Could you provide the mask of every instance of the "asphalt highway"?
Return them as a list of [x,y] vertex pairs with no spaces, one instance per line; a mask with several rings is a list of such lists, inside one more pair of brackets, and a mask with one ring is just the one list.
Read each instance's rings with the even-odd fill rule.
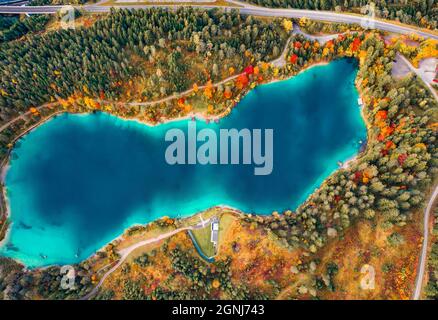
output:
[[[425,38],[432,38],[438,40],[438,35],[431,32],[422,31],[412,27],[379,20],[367,21],[365,16],[356,15],[326,11],[301,10],[297,9],[277,9],[258,7],[238,2],[241,7],[232,7],[209,5],[203,5],[195,6],[204,9],[221,8],[225,10],[237,9],[243,14],[262,16],[296,18],[306,17],[313,20],[319,20],[342,23],[367,25],[373,28],[385,31],[403,34],[415,33]],[[64,6],[0,6],[0,13],[19,14],[55,14]],[[93,13],[109,12],[111,6],[99,5],[86,5],[82,6],[74,6],[75,8],[84,10]],[[178,7],[178,5],[133,5],[118,5],[113,7],[127,9],[142,9],[152,7],[170,7],[168,8]]]

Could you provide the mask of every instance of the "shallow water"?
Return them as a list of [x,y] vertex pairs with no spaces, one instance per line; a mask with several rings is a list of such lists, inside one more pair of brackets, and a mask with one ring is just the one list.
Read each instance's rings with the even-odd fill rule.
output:
[[174,217],[186,216],[215,205],[224,204],[249,212],[268,214],[274,210],[295,209],[332,172],[338,167],[337,163],[355,155],[360,148],[359,140],[366,140],[366,130],[357,101],[358,94],[354,86],[357,67],[353,61],[344,59],[310,69],[291,79],[257,87],[244,98],[228,117],[221,120],[219,124],[196,121],[198,131],[203,128],[274,129],[274,162],[272,175],[255,176],[253,165],[169,165],[164,161],[165,150],[169,143],[164,141],[165,132],[172,127],[187,131],[188,119],[151,127],[132,121],[127,121],[102,113],[83,115],[63,114],[45,123],[22,138],[14,149],[10,167],[6,176],[7,195],[10,202],[12,225],[8,241],[0,250],[0,254],[18,259],[30,267],[79,262],[122,233],[124,229],[136,223],[145,223],[166,215]]

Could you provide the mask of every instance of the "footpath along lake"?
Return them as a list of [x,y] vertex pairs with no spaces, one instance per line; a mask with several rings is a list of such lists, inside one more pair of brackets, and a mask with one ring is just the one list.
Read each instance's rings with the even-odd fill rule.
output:
[[218,123],[207,123],[196,119],[197,131],[203,128],[222,129],[273,129],[273,169],[271,175],[254,175],[254,165],[169,165],[165,160],[165,152],[170,143],[163,139],[170,128],[178,128],[186,132],[189,120],[176,121],[152,127],[133,121],[126,121],[104,113],[81,115],[63,114],[43,124],[19,140],[13,151],[5,182],[11,213],[12,226],[7,240],[0,250],[0,255],[16,258],[29,267],[37,267],[54,264],[69,264],[81,261],[122,233],[125,228],[137,223],[146,223],[163,216],[180,217],[190,215],[215,205],[228,205],[246,212],[269,214],[275,210],[296,209],[328,175],[338,168],[338,162],[347,160],[358,153],[361,141],[366,141],[366,129],[358,103],[358,93],[354,85],[357,67],[353,60],[342,59],[323,66],[314,67],[288,80],[260,86],[250,92],[229,115]]

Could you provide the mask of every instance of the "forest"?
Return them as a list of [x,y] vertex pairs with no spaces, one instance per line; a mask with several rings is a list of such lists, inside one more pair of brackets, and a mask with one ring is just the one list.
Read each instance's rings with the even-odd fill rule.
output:
[[[21,16],[0,14],[0,43],[18,39],[30,33],[42,32],[45,28],[51,19],[50,15],[37,15]],[[58,1],[42,0],[33,0],[27,6],[55,5],[64,4],[82,4],[86,1],[78,0],[80,1],[62,0]],[[77,10],[76,11],[76,16],[81,13]]]
[[16,17],[12,17],[4,16],[0,15],[0,44],[6,42],[17,39],[25,35],[30,32],[35,32],[44,30],[46,25],[49,20],[49,17],[45,15],[39,15],[31,16],[26,18],[20,19]]
[[[438,105],[430,93],[414,75],[395,82],[391,75],[392,63],[395,53],[394,49],[385,47],[384,43],[378,35],[370,33],[366,37],[356,38],[353,42],[360,64],[357,82],[364,104],[364,114],[368,127],[368,144],[366,149],[353,164],[346,169],[341,169],[328,178],[325,182],[295,213],[288,211],[281,215],[275,214],[270,218],[260,217],[250,218],[266,225],[288,245],[295,247],[305,245],[311,252],[315,252],[327,243],[328,239],[342,233],[359,219],[375,219],[378,215],[383,217],[386,224],[402,226],[412,221],[414,213],[423,205],[438,169],[438,157],[435,124],[438,118]],[[299,63],[309,46],[296,43],[291,51],[291,60]]]
[[[243,68],[245,61],[245,53],[249,52],[259,60],[268,60],[275,56],[286,40],[280,26],[275,23],[268,23],[258,19],[239,15],[237,11],[225,13],[218,10],[202,11],[186,8],[181,8],[174,12],[163,9],[152,9],[131,11],[119,10],[113,12],[90,27],[76,30],[61,30],[34,36],[19,42],[13,41],[1,44],[0,61],[1,84],[0,89],[0,118],[4,121],[12,114],[61,98],[66,99],[77,92],[84,92],[93,97],[103,97],[117,101],[125,86],[133,85],[125,79],[131,79],[152,81],[152,87],[162,87],[161,93],[165,95],[187,89],[189,85],[186,70],[196,70],[196,66],[190,67],[193,59],[181,60],[188,54],[214,60],[216,67],[211,62],[213,70],[226,60],[238,61]],[[208,77],[202,70],[193,75],[193,81],[206,82]],[[144,92],[145,97],[150,97],[152,93]]]

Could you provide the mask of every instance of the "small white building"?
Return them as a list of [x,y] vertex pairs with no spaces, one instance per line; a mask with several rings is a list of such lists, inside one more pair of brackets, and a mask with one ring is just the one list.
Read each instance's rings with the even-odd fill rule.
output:
[[211,241],[213,244],[216,249],[217,247],[218,242],[219,224],[219,220],[216,218],[212,221],[211,226]]

